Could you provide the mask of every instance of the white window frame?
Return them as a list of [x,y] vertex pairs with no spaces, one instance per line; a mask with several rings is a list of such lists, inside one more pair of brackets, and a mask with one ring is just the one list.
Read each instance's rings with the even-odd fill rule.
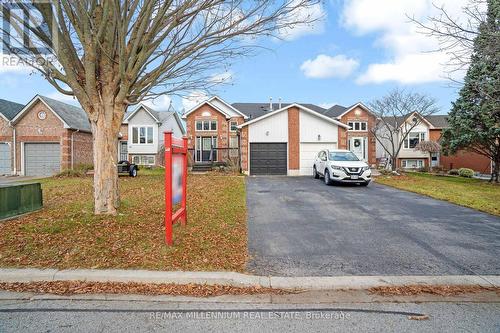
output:
[[409,149],[407,150],[414,149],[416,148],[414,147],[410,147],[410,135],[418,135],[418,138],[419,140],[416,145],[417,145],[421,142],[426,140],[426,132],[409,132],[404,140],[403,149]]
[[[237,130],[238,122],[236,121],[230,121],[230,132],[236,132]],[[233,127],[233,123],[234,125],[234,130]]]
[[[156,156],[154,155],[133,155],[132,158],[132,163],[136,164],[137,165],[144,165],[151,166],[155,165],[156,160]],[[149,162],[149,161],[152,157],[152,163]],[[137,163],[136,159],[137,157],[138,161]],[[147,163],[142,163],[145,162]]]
[[[196,131],[211,132],[217,132],[218,122],[216,119],[208,119],[206,120],[196,120],[195,123],[195,129]],[[208,130],[204,129],[207,122],[208,124]],[[198,124],[201,124],[201,130],[199,129],[198,128]],[[215,128],[212,128],[212,126],[215,122]]]
[[[424,161],[420,159],[403,159],[401,162],[401,167],[407,169],[414,169],[423,168],[424,166]],[[410,161],[412,165],[414,161],[415,163],[415,167],[411,166],[412,167],[408,167],[408,164],[410,164]]]
[[[368,123],[365,121],[348,121],[349,131],[356,132],[367,132],[368,130]],[[365,129],[363,131],[362,127],[363,123],[365,125]],[[356,127],[357,124],[358,129],[355,129]]]
[[[132,126],[132,131],[131,140],[132,144],[137,145],[153,145],[155,142],[154,130],[154,126],[140,125],[136,125],[138,126]],[[144,139],[145,137],[145,142],[143,143],[139,142],[141,141],[141,136],[140,131],[141,133],[141,128],[145,128],[145,134]],[[148,143],[148,130],[151,129],[151,132],[152,142]],[[134,129],[138,130],[137,131],[137,142],[134,142]]]
[[[236,136],[230,136],[229,139],[229,148],[235,149],[233,148],[238,148],[238,137]],[[236,145],[231,145],[232,140],[235,140]],[[233,142],[234,144],[234,141]]]

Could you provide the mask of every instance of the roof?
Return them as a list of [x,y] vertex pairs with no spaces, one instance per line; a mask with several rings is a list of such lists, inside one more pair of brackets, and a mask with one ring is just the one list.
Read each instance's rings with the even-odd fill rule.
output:
[[323,114],[329,117],[336,118],[340,116],[347,111],[350,107],[347,107],[339,105],[334,105],[324,112]]
[[57,113],[70,128],[90,132],[91,130],[90,123],[87,115],[84,110],[76,106],[71,105],[54,99],[43,96],[38,95],[51,109],[53,112]]
[[36,95],[19,113],[11,120],[16,123],[28,109],[29,110],[36,101],[40,101],[46,105],[63,123],[65,128],[68,128],[87,132],[91,132],[90,122],[89,121],[87,115],[84,110],[76,106],[61,102],[51,98],[39,95]]
[[23,109],[24,105],[6,100],[2,99],[0,99],[0,114],[4,116],[7,120],[8,121],[12,120],[17,114],[18,113]]
[[142,108],[143,109],[153,117],[156,122],[160,122],[161,121],[157,111],[156,111],[142,103],[141,103],[132,111],[128,111],[125,113],[123,123],[127,123],[129,119],[130,118],[137,112]]
[[124,116],[124,120],[123,123],[127,123],[127,120],[140,109],[143,108],[159,123],[161,123],[167,120],[173,116],[180,129],[183,134],[185,134],[185,130],[181,120],[180,115],[176,112],[171,103],[167,111],[157,111],[148,106],[141,103],[137,108],[132,111],[127,111]]
[[[270,103],[238,103],[238,102],[231,105],[242,113],[247,115],[250,118],[247,120],[252,120],[262,116],[271,112],[269,108]],[[323,114],[326,110],[319,106],[313,104],[303,103],[281,103],[281,108],[284,108],[294,104],[298,104],[316,112]],[[280,103],[272,103],[273,111],[280,109]]]
[[[300,109],[309,113],[313,114],[318,117],[329,122],[348,129],[347,125],[333,118],[328,117],[319,112],[307,107],[303,104],[294,103],[290,104],[286,103],[282,104],[282,108],[276,110],[270,111],[266,111],[265,114],[239,125],[238,128],[241,128],[267,118],[273,115],[286,110],[292,107],[296,107]],[[323,112],[325,111],[323,108]]]
[[187,115],[188,115],[196,110],[200,107],[205,104],[209,105],[223,114],[228,120],[231,116],[230,115],[214,103],[214,101],[218,101],[219,102],[236,113],[244,117],[245,120],[249,118],[248,115],[242,112],[236,108],[232,105],[226,102],[221,98],[217,96],[213,96],[201,102],[182,115],[182,118],[186,119]]
[[[448,126],[448,115],[429,115],[423,118],[435,128],[447,128]],[[398,124],[402,124],[404,121],[409,115],[405,117],[401,116],[395,117],[383,117],[384,120],[390,124],[394,126],[395,120]],[[410,114],[411,115],[414,113]]]

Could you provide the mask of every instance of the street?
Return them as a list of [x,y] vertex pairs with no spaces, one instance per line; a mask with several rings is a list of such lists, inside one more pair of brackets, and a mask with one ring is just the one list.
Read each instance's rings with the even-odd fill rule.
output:
[[161,300],[157,297],[136,296],[139,298],[124,295],[110,297],[85,295],[75,299],[49,299],[59,296],[50,296],[43,299],[7,299],[15,293],[2,293],[0,304],[0,332],[147,332],[151,331],[196,332],[219,332],[223,331],[242,332],[305,332],[341,332],[377,331],[384,332],[419,332],[430,331],[453,332],[463,331],[486,332],[498,332],[500,328],[500,304],[495,297],[476,297],[476,302],[463,301],[419,302],[413,301],[408,303],[386,302],[365,302],[358,297],[354,297],[352,302],[321,302],[321,297],[316,297],[316,302],[307,297],[308,303],[284,302],[278,298],[278,303],[259,302],[259,297],[231,297],[223,299],[196,299],[182,297],[169,300]]

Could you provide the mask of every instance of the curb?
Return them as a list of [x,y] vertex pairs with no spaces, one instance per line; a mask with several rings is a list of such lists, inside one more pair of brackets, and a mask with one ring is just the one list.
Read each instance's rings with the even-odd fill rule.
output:
[[323,277],[288,277],[260,276],[231,272],[196,272],[174,271],[124,270],[108,270],[86,269],[65,270],[49,269],[0,269],[0,282],[26,282],[59,281],[115,282],[158,283],[187,284],[221,285],[237,287],[253,287],[258,286],[262,287],[283,289],[322,290],[357,289],[387,286],[422,285],[469,285],[489,287],[500,287],[500,276],[496,275],[481,276],[477,275],[424,276],[345,276]]

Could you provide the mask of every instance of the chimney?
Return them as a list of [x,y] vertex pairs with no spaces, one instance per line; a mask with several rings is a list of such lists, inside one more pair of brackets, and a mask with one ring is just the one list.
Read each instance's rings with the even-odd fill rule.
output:
[[270,102],[269,107],[269,111],[273,111],[272,97],[269,98]]
[[279,97],[279,107],[277,108],[281,109],[282,108],[281,97]]

